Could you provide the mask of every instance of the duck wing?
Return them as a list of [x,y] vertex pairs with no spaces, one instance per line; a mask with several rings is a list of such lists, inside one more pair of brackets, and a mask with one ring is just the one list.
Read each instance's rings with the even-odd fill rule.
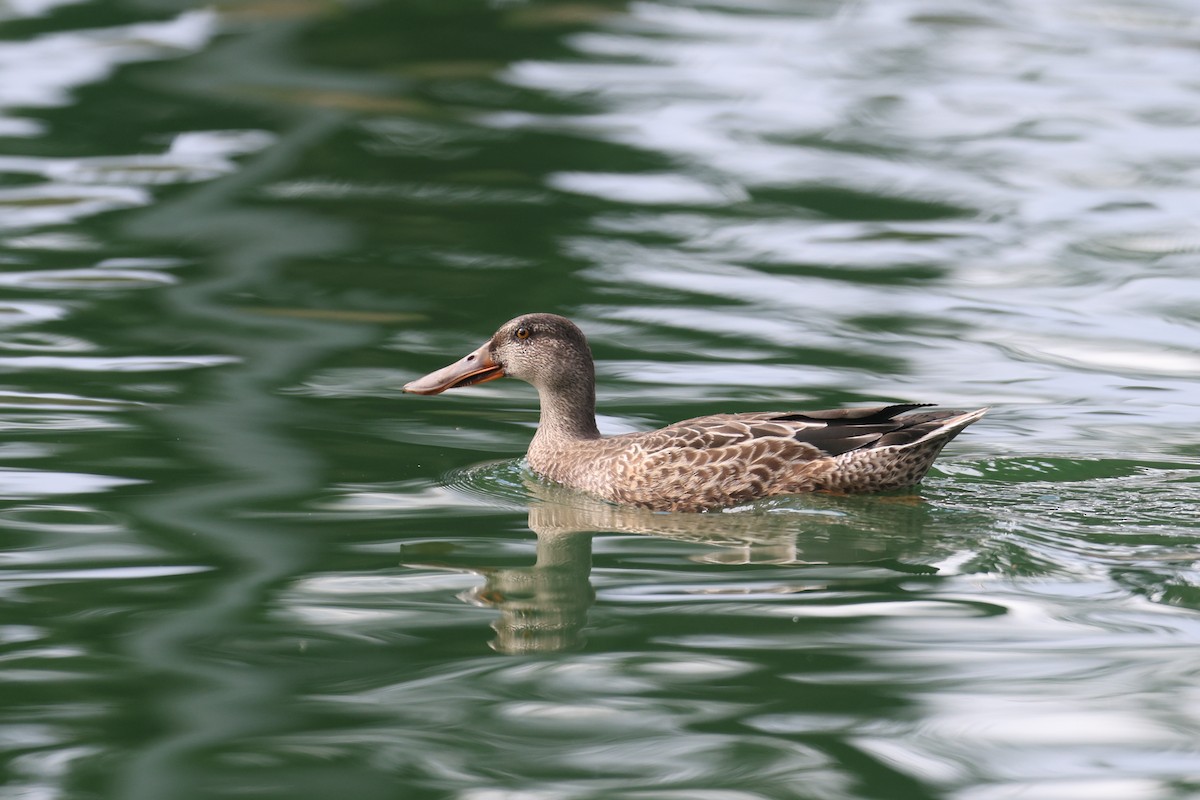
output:
[[884,406],[804,412],[765,412],[710,415],[683,421],[659,430],[637,435],[646,451],[677,448],[707,452],[711,462],[731,458],[751,461],[762,445],[782,455],[805,460],[835,456],[864,447],[903,444],[915,441],[938,427],[939,422],[958,413],[953,411],[940,411],[900,416],[930,404],[895,404]]

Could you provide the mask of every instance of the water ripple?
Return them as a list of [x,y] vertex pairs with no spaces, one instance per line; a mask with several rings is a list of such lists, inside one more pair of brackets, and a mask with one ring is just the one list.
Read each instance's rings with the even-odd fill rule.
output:
[[44,303],[4,302],[0,304],[0,328],[8,328],[29,325],[57,320],[67,315],[67,310],[62,306]]
[[214,355],[199,356],[127,356],[123,357],[107,356],[0,356],[0,369],[23,370],[60,370],[78,372],[158,372],[208,368],[236,363],[241,359],[235,357]]
[[168,285],[175,283],[175,279],[170,275],[157,271],[107,268],[98,266],[93,268],[58,270],[44,270],[21,272],[8,272],[0,274],[0,286],[18,289],[68,291],[107,290],[123,290]]
[[207,181],[235,171],[238,164],[230,157],[262,150],[274,142],[274,136],[264,131],[194,131],[176,135],[162,155],[112,156],[72,159],[17,157],[0,157],[0,172],[7,173],[36,175],[62,187],[94,184],[112,186],[140,186]]
[[102,475],[8,468],[0,468],[0,497],[8,499],[26,499],[110,491],[117,487],[144,483],[140,480]]
[[[181,56],[203,47],[215,33],[215,15],[208,11],[187,11],[172,20],[79,31],[47,33],[27,41],[7,43],[0,58],[0,74],[0,108],[18,106],[40,108],[69,104],[71,90],[105,77],[119,64]],[[41,132],[40,126],[29,120],[0,116],[0,130],[5,130],[11,135],[33,135]]]
[[73,222],[81,218],[119,209],[148,205],[151,197],[143,190],[127,187],[105,186],[73,186],[58,184],[48,184],[16,188],[0,189],[0,208],[4,209],[2,228],[24,228]]

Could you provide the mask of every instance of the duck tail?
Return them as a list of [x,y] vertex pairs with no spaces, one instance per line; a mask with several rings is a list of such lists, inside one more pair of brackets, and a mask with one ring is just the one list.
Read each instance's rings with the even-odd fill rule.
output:
[[958,413],[940,419],[933,423],[924,423],[930,427],[924,434],[910,443],[914,445],[933,440],[940,440],[944,443],[948,442],[960,433],[966,427],[982,418],[990,410],[989,406],[971,411]]

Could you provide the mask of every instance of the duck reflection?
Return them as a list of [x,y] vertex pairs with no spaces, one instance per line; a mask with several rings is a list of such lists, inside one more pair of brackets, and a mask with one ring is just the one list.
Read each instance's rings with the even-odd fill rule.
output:
[[[484,576],[484,584],[459,595],[466,602],[499,610],[490,647],[505,654],[565,651],[582,647],[588,610],[596,598],[590,579],[594,534],[641,534],[708,545],[715,549],[689,557],[695,562],[728,565],[815,565],[887,569],[905,573],[932,574],[938,569],[911,560],[917,553],[928,516],[927,504],[915,495],[862,499],[805,497],[803,506],[781,504],[722,513],[665,513],[611,504],[579,492],[528,477],[526,484],[531,499],[527,524],[537,538],[535,562],[527,566],[454,566]],[[407,566],[444,567],[449,565],[405,561]]]

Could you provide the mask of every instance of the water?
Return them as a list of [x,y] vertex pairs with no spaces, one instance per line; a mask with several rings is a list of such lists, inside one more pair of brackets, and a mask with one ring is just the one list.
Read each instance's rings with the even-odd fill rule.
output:
[[[1189,3],[678,2],[512,3],[119,2],[8,2],[0,58],[0,526],[1,798],[627,798],[639,800],[1109,798],[1163,800],[1200,795],[1200,539],[1200,137],[1200,17]],[[665,515],[612,507],[537,481],[519,462],[537,419],[533,391],[509,380],[426,399],[401,395],[402,384],[471,350],[511,315],[536,310],[568,314],[588,332],[597,356],[602,429],[613,434],[714,411],[831,407],[896,399],[994,411],[953,443],[920,491],[886,497],[791,497],[715,515]]]

